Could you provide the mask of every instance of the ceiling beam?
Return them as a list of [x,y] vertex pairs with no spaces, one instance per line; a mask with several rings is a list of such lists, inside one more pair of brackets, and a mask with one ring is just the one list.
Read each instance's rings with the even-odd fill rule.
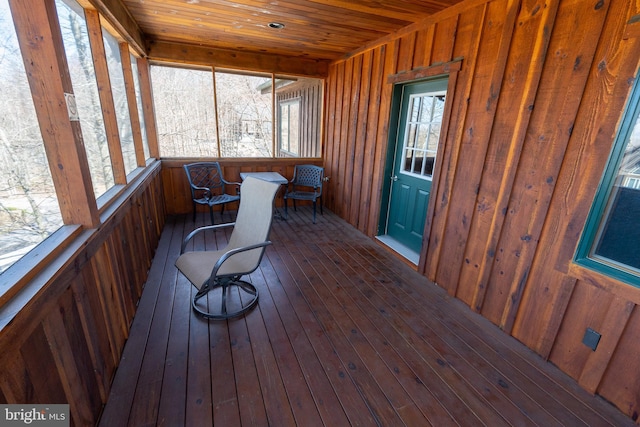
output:
[[139,56],[146,57],[147,53],[146,39],[144,34],[137,23],[121,0],[79,0],[79,3],[86,9],[93,9],[98,11],[107,24],[117,32],[129,45]]
[[148,48],[148,58],[152,60],[197,65],[211,66],[221,68],[230,68],[262,72],[320,78],[325,78],[328,74],[329,60],[315,60],[307,58],[282,56],[244,51],[235,51],[210,47],[183,44],[158,41],[150,41]]

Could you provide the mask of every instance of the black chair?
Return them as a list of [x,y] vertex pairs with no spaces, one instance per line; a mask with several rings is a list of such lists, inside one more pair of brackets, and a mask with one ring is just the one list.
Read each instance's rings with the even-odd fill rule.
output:
[[[221,216],[224,212],[224,204],[240,201],[239,189],[241,184],[236,182],[229,182],[224,179],[222,173],[221,168],[218,162],[199,162],[185,165],[184,168],[188,179],[191,191],[193,203],[193,217],[194,223],[196,218],[196,207],[198,204],[208,206],[210,211],[211,223],[214,224],[213,206],[217,205],[221,205]],[[233,185],[237,186],[235,195],[225,193],[225,185]]]
[[288,218],[288,210],[287,199],[293,200],[294,211],[296,209],[296,200],[304,200],[313,202],[313,223],[316,224],[316,201],[320,198],[320,208],[321,214],[323,214],[321,201],[322,191],[322,187],[324,179],[324,168],[313,165],[296,165],[294,171],[294,176],[287,186],[284,197],[285,209],[285,218]]

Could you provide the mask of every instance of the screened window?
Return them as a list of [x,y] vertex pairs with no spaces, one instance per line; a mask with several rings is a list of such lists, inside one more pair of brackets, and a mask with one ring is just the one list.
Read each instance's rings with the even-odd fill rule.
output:
[[213,80],[211,71],[206,71],[154,65],[151,69],[151,79],[153,86],[153,94],[160,153],[161,157],[218,157],[216,130],[216,119],[213,94]]
[[640,86],[637,82],[619,130],[608,164],[587,222],[582,240],[578,248],[577,261],[635,285],[640,287],[640,116]]
[[118,40],[104,29],[102,30],[105,49],[106,57],[118,128],[125,169],[127,175],[134,170],[137,166],[131,121],[128,105],[121,57]]
[[0,274],[32,248],[43,240],[62,225],[62,219],[48,164],[27,78],[18,44],[10,11],[7,0],[0,0],[0,90],[3,100],[0,104]]
[[131,62],[133,78],[134,82],[139,121],[141,129],[141,133],[143,145],[143,150],[145,159],[150,159],[150,152],[144,118],[144,114],[142,100],[138,70],[136,57],[130,53],[130,58]]
[[273,145],[272,126],[272,97],[271,90],[263,91],[264,85],[270,85],[271,77],[238,74],[215,71],[216,87],[217,115],[219,122],[219,138],[222,157],[271,157]]
[[300,100],[298,99],[287,101],[279,104],[279,146],[281,154],[286,153],[292,156],[298,156],[299,152],[300,132]]
[[98,91],[86,23],[83,10],[74,0],[57,0],[56,5],[73,88],[92,180],[93,187],[96,198],[103,194],[114,185],[114,179]]
[[321,153],[321,117],[323,97],[323,81],[319,79],[303,78],[225,70],[203,70],[185,69],[178,66],[154,64],[151,68],[151,77],[161,157],[222,157],[231,158],[254,157],[319,157]]
[[276,156],[281,157],[321,157],[321,117],[323,93],[323,83],[321,79],[302,78],[287,76],[275,76],[275,95],[277,108],[277,136],[278,140]]

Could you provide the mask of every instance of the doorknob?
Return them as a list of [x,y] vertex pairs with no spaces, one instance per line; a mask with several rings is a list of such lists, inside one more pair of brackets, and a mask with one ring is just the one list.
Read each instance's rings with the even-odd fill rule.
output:
[[398,180],[398,176],[396,175],[392,177],[391,178],[393,182],[394,180],[394,182]]

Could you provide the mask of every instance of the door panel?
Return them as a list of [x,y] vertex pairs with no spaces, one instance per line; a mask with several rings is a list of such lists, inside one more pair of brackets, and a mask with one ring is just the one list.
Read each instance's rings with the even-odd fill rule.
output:
[[422,240],[423,235],[430,192],[418,189],[416,196],[415,204],[412,227],[412,234],[416,237]]
[[393,149],[395,153],[392,171],[387,220],[384,233],[416,252],[421,252],[423,233],[432,181],[432,176],[436,159],[444,110],[447,78],[403,85],[401,93],[400,108],[395,145]]
[[[398,211],[394,217],[394,221],[393,226],[399,229],[400,232],[405,232],[407,229],[407,224],[408,216],[406,211]],[[398,203],[408,205],[410,198],[410,193],[411,187],[404,185],[399,185],[396,191],[398,192],[396,196]]]

